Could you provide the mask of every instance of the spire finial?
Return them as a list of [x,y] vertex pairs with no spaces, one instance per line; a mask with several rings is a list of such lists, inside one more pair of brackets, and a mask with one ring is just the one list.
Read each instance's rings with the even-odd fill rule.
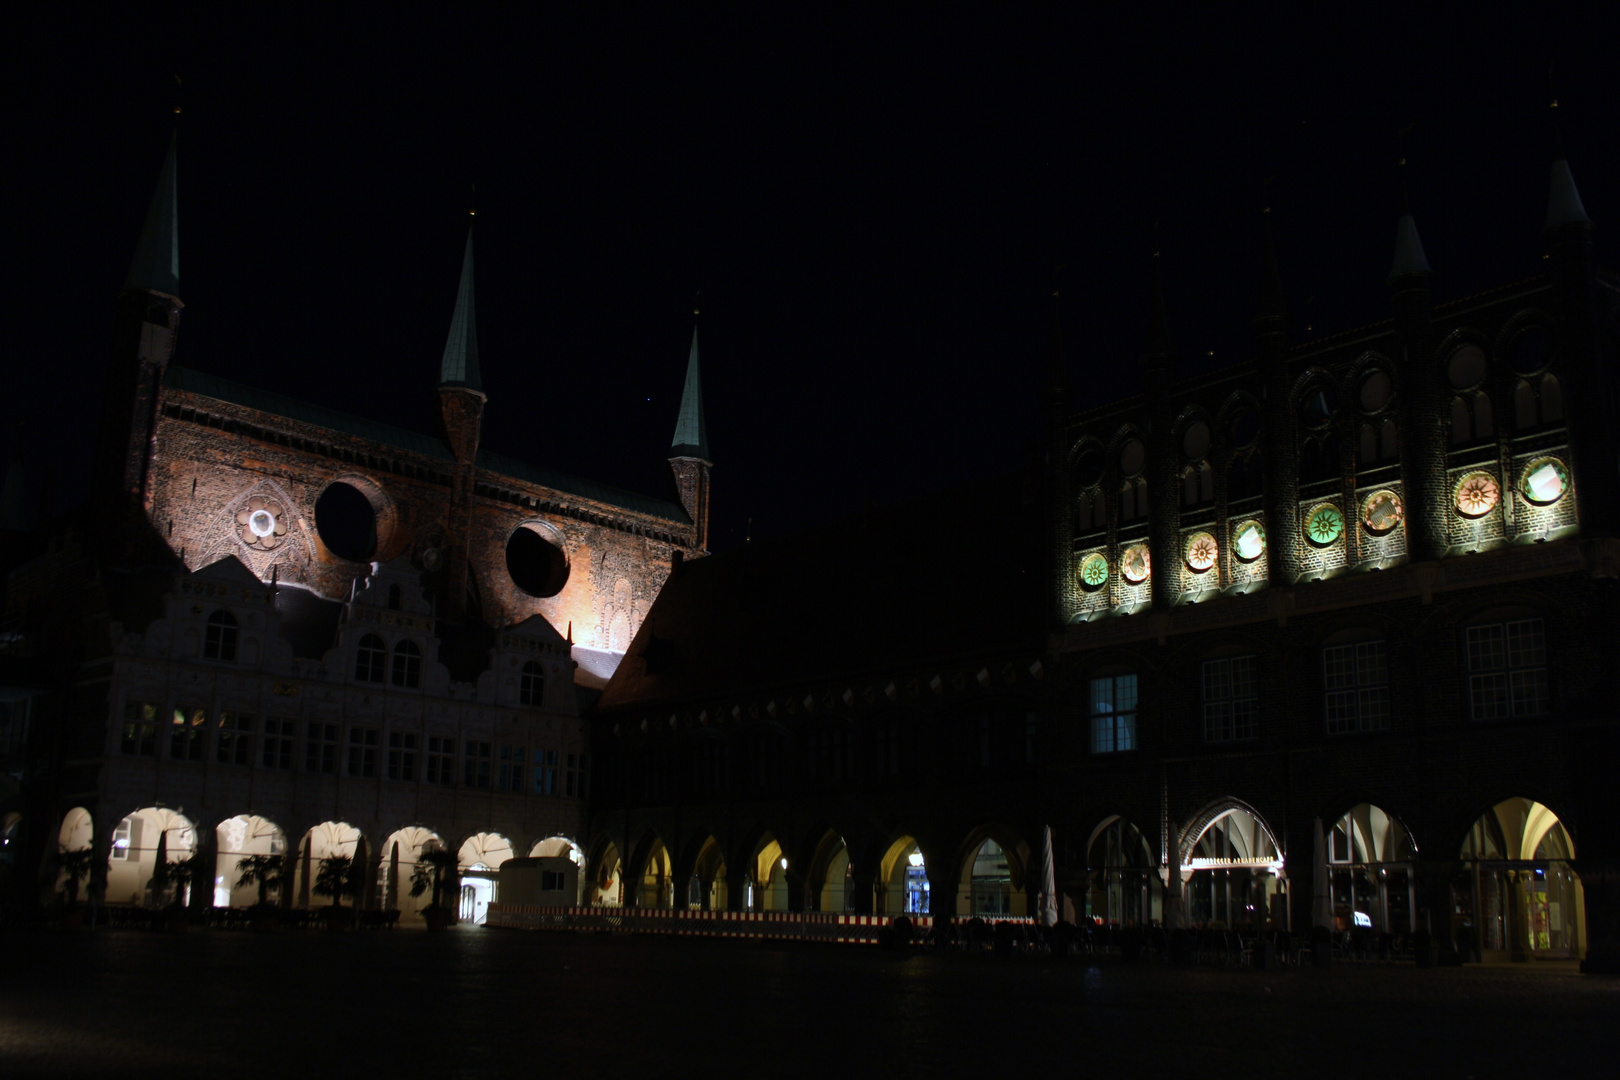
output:
[[159,177],[125,285],[126,290],[144,289],[177,297],[179,292],[178,275],[177,189],[176,174],[177,130],[172,133]]
[[449,334],[441,363],[441,386],[462,386],[482,393],[478,354],[474,294],[473,232],[469,222],[461,277]]
[[1568,225],[1591,227],[1591,223],[1576,187],[1565,153],[1562,136],[1558,98],[1552,97],[1549,107],[1554,137],[1555,157],[1551,172],[1548,207],[1544,229],[1549,230]]
[[694,302],[694,323],[688,363],[676,427],[670,453],[671,457],[692,457],[710,461],[706,432],[706,423],[703,406],[700,375],[697,319],[699,312],[698,305]]

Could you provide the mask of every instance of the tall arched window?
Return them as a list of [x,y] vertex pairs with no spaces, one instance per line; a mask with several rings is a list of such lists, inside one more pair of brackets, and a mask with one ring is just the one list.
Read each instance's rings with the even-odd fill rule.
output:
[[376,683],[383,683],[387,649],[383,639],[374,634],[366,634],[358,642],[356,657],[355,678],[361,681]]
[[1470,395],[1461,395],[1453,399],[1451,414],[1451,426],[1450,441],[1454,446],[1494,437],[1494,414],[1491,401],[1487,394],[1481,392]]
[[391,681],[393,686],[407,688],[416,688],[420,686],[421,666],[421,651],[415,643],[409,640],[402,640],[394,646]]
[[1184,506],[1195,506],[1214,501],[1213,473],[1207,461],[1200,461],[1186,466],[1182,474],[1182,500]]
[[204,647],[204,658],[233,662],[237,657],[238,635],[238,624],[234,616],[226,610],[217,610],[207,619]]
[[1532,429],[1544,425],[1561,422],[1563,418],[1561,386],[1555,376],[1548,374],[1534,380],[1519,380],[1515,393],[1515,426],[1520,430]]
[[1261,456],[1257,452],[1251,451],[1232,462],[1229,468],[1227,496],[1229,502],[1263,494],[1264,482]]
[[535,660],[524,663],[520,676],[520,703],[525,706],[539,706],[543,703],[544,681],[543,668]]
[[1123,522],[1148,518],[1149,512],[1147,482],[1142,477],[1137,479],[1124,481],[1121,491],[1119,520]]

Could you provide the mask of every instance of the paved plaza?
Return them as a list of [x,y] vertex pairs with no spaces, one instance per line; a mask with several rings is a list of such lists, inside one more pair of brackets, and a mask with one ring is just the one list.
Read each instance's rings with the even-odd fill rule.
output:
[[887,1070],[944,1077],[1056,1068],[1071,1076],[1101,1068],[1132,1076],[1377,1076],[1489,1077],[1614,1060],[1620,979],[1580,976],[1571,964],[1437,969],[1375,965],[1261,972],[980,954],[889,953],[866,947],[532,933],[462,927],[448,933],[44,932],[0,936],[0,1077],[50,1076],[276,1078],[315,1076],[548,1077],[735,1075],[852,1076]]

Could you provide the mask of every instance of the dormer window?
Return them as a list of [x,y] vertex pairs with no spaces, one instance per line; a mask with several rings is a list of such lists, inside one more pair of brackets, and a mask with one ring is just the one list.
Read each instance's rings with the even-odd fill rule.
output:
[[520,703],[525,706],[539,706],[543,703],[544,683],[544,674],[541,666],[536,660],[524,663],[520,676],[520,685],[519,689]]
[[393,651],[392,672],[391,681],[393,686],[404,688],[416,688],[420,687],[421,667],[421,650],[415,643],[409,640],[403,640],[396,644]]
[[234,616],[226,610],[217,610],[207,620],[204,644],[204,658],[225,661],[235,661],[237,657],[238,637],[238,624]]

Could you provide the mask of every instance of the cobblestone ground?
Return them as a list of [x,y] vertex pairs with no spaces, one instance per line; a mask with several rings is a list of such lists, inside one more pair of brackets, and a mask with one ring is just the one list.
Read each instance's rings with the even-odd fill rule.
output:
[[1343,965],[1327,971],[1172,970],[1164,966],[982,955],[889,954],[874,949],[652,937],[618,938],[460,928],[449,933],[45,933],[0,935],[0,1076],[291,1078],[324,1077],[860,1076],[882,1070],[947,1077],[1059,1069],[1064,1077],[1102,1068],[1133,1076],[1366,1076],[1498,1077],[1577,1064],[1609,1076],[1619,1055],[1620,979],[1580,976],[1569,964],[1438,969]]

